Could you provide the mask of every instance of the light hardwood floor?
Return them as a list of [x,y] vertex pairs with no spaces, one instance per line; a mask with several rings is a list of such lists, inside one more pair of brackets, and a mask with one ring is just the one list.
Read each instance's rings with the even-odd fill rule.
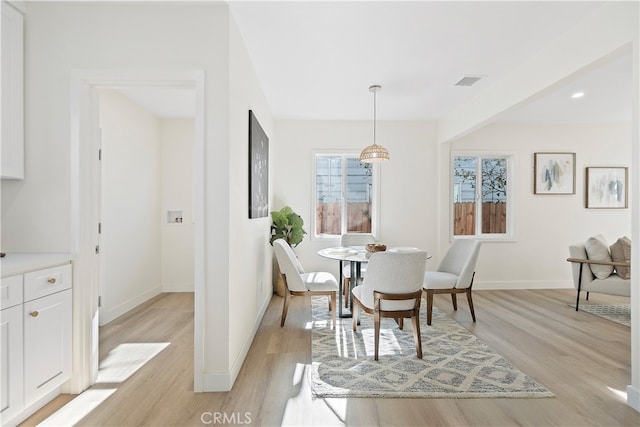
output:
[[[102,328],[100,336],[100,353],[103,358],[121,343],[171,342],[168,346],[125,382],[96,385],[93,389],[117,389],[111,396],[76,424],[92,426],[170,426],[217,425],[221,422],[259,426],[285,425],[440,426],[640,426],[640,414],[627,406],[621,393],[630,381],[630,328],[567,307],[574,299],[574,291],[565,290],[511,291],[476,291],[473,298],[478,322],[472,324],[466,303],[460,298],[457,312],[453,312],[448,295],[436,296],[434,304],[449,314],[524,372],[555,393],[555,398],[521,399],[312,399],[308,383],[304,380],[310,360],[311,333],[306,326],[311,317],[309,299],[300,297],[292,298],[285,327],[279,327],[282,299],[274,295],[232,391],[223,393],[193,393],[193,294],[163,294]],[[62,395],[24,422],[25,426],[36,425],[71,400],[74,396]],[[605,303],[628,302],[628,299],[592,294],[591,301]]]

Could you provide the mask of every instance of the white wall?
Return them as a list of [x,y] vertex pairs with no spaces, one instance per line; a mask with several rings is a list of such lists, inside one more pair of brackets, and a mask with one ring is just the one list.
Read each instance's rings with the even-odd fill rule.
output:
[[[452,149],[505,150],[516,154],[515,242],[488,242],[483,244],[478,265],[476,287],[480,288],[539,288],[572,287],[569,265],[566,261],[569,244],[601,233],[611,242],[623,235],[631,235],[630,209],[598,210],[584,208],[584,178],[586,166],[629,166],[631,127],[627,124],[595,125],[539,125],[495,124],[477,131],[452,144]],[[379,240],[392,245],[420,246],[433,255],[427,267],[434,268],[450,244],[449,233],[449,145],[440,147],[435,141],[433,124],[417,122],[379,122],[379,143],[390,149],[391,161],[380,165],[381,179],[381,225]],[[277,145],[273,147],[272,168],[278,171],[274,178],[274,210],[288,204],[304,218],[307,232],[312,232],[312,150],[317,149],[362,149],[369,141],[371,122],[281,120],[276,122]],[[576,152],[576,194],[569,196],[534,196],[532,190],[533,152],[560,151]],[[318,256],[316,252],[321,248],[339,244],[337,240],[314,240],[308,234],[295,251],[307,269],[321,269],[337,273],[337,265]]]
[[161,292],[162,288],[160,270],[161,265],[160,212],[160,148],[159,119],[117,92],[102,89],[99,96],[100,106],[100,125],[102,133],[102,203],[101,268],[103,281],[102,298],[103,307],[100,318],[100,325],[105,324]]
[[[230,30],[230,16],[226,3],[168,2],[31,2],[28,8],[25,29],[25,181],[2,182],[2,248],[8,252],[68,252],[74,247],[71,218],[71,81],[72,71],[85,70],[203,70],[205,77],[204,158],[195,159],[204,164],[204,176],[195,177],[203,183],[204,217],[202,290],[196,299],[196,342],[204,341],[203,350],[196,355],[196,388],[200,385],[206,390],[222,390],[230,388],[244,357],[242,351],[250,343],[261,313],[256,311],[268,297],[263,282],[270,277],[270,254],[268,250],[268,220],[246,220],[247,169],[246,142],[247,108],[255,108],[268,135],[273,136],[271,115],[236,29]],[[86,281],[74,285],[78,289],[92,285]],[[247,259],[256,260],[251,269],[247,267]],[[238,292],[231,300],[229,287]]]
[[[229,348],[230,370],[233,380],[237,376],[245,356],[248,351],[271,296],[271,249],[268,242],[271,222],[270,217],[249,219],[248,213],[249,199],[248,132],[249,110],[253,110],[269,140],[270,156],[278,142],[274,130],[273,118],[235,22],[231,19],[229,33],[229,67],[230,71],[229,86],[230,95],[229,100],[229,152],[228,157],[230,190],[228,206],[220,205],[218,209],[226,209],[229,216],[228,223],[216,225],[216,234],[226,228],[229,235],[229,244],[228,261],[229,265],[227,309],[231,320],[229,324]],[[274,175],[279,173],[271,161],[269,172],[270,190]],[[220,351],[215,342],[210,341],[211,351]],[[270,196],[270,208],[272,204]]]
[[[194,121],[190,119],[162,119],[159,123],[160,142],[161,200],[160,218],[161,226],[161,264],[162,286],[163,292],[194,292],[194,227],[193,204],[193,179]],[[167,211],[182,211],[183,219],[182,223],[168,223],[167,216]]]
[[[435,124],[427,122],[405,121],[378,121],[378,143],[389,149],[391,161],[378,165],[380,176],[380,224],[378,240],[392,246],[414,246],[422,248],[432,254],[437,250],[438,190],[438,148],[435,138]],[[324,259],[316,254],[320,248],[339,245],[339,239],[313,239],[311,235],[313,230],[312,182],[313,150],[352,150],[358,153],[366,146],[371,144],[373,123],[369,121],[309,121],[281,120],[276,122],[277,145],[273,146],[271,167],[276,171],[274,178],[274,202],[272,210],[288,205],[304,218],[306,234],[304,241],[294,249],[306,269],[330,271],[338,275],[337,262]],[[434,261],[430,260],[427,267],[435,267]]]
[[[494,124],[479,130],[449,145],[450,150],[468,149],[475,150],[503,150],[516,154],[514,198],[515,241],[511,242],[483,242],[478,262],[476,280],[473,286],[479,288],[540,288],[573,287],[569,265],[566,261],[569,244],[585,240],[594,234],[603,234],[610,244],[623,235],[631,236],[631,209],[585,209],[585,166],[630,166],[631,144],[631,124],[589,125],[548,125]],[[576,152],[576,195],[533,195],[533,156],[535,152]],[[449,244],[448,233],[450,229],[449,200],[449,183],[450,151],[445,149],[441,159],[443,190],[440,202],[441,226],[443,233],[443,249]]]

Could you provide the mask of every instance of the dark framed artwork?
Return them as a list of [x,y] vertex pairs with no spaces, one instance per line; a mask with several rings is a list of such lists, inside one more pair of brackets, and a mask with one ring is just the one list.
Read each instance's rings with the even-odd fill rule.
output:
[[628,167],[586,167],[586,208],[595,209],[601,208],[618,209],[623,209],[628,207]]
[[565,194],[575,194],[575,184],[576,180],[575,175],[575,153],[534,153],[534,194],[554,194],[558,195]]
[[259,218],[268,216],[269,207],[268,202],[269,198],[268,191],[269,140],[252,110],[249,110],[249,168],[249,218]]

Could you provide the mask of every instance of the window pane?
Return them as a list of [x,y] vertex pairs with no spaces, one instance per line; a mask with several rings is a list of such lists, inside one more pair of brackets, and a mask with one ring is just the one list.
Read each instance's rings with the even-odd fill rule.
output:
[[339,236],[347,232],[373,233],[373,205],[374,195],[373,166],[360,162],[356,154],[340,155],[315,155],[316,169],[315,207],[316,213],[314,229],[316,236]]
[[507,160],[502,158],[483,158],[481,162],[482,172],[482,233],[487,234],[502,234],[506,233],[507,208]]
[[346,187],[347,219],[347,232],[354,232],[371,233],[371,228],[372,178],[372,172],[371,165],[365,165],[355,158],[347,158]]
[[476,210],[475,193],[477,178],[476,172],[477,166],[477,157],[469,157],[455,156],[453,164],[453,195],[454,235],[475,235],[475,214]]
[[316,159],[316,235],[325,234],[341,235],[342,188],[342,158],[338,156],[334,157],[324,156],[318,156]]

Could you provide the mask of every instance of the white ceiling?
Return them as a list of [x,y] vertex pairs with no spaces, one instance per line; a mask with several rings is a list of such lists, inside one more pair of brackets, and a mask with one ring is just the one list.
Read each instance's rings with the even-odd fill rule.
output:
[[[530,56],[602,6],[604,2],[501,1],[495,2],[473,1],[355,1],[351,2],[307,1],[230,1],[230,8],[244,40],[274,118],[349,120],[372,118],[373,95],[367,90],[372,83],[383,86],[377,100],[378,119],[409,120],[437,119],[498,80]],[[583,122],[626,121],[631,119],[631,59],[628,55],[616,58],[573,77],[539,95],[536,99],[505,114],[500,120],[534,122]],[[165,105],[170,109],[161,113],[165,117],[183,113],[172,112],[181,104],[174,96],[169,102],[151,101],[151,105]],[[472,87],[459,87],[454,84],[466,75],[484,77]],[[579,89],[586,95],[578,100],[570,99],[570,94]],[[145,97],[138,93],[138,102],[142,103]]]

